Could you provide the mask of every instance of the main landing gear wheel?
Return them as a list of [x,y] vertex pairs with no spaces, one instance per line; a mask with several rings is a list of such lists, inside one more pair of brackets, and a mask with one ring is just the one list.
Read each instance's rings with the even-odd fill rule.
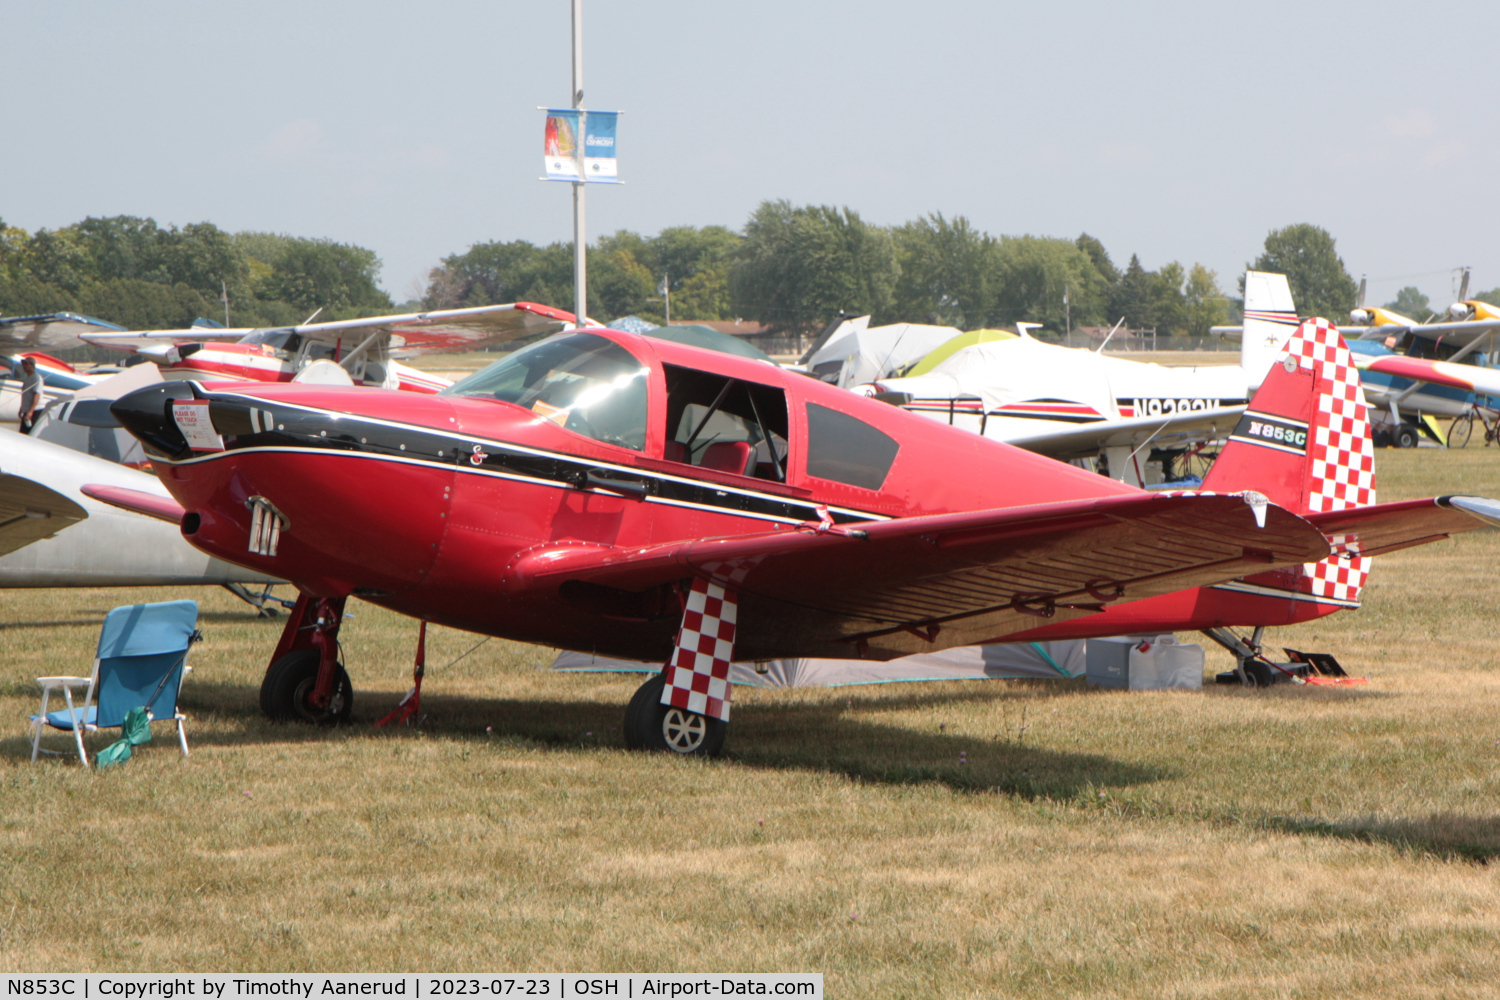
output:
[[1419,440],[1419,433],[1416,427],[1404,423],[1393,431],[1393,443],[1398,448],[1404,449],[1417,447]]
[[626,744],[630,749],[671,752],[684,755],[715,757],[722,751],[727,727],[723,721],[659,703],[665,684],[665,673],[654,676],[641,685],[627,707],[624,729]]
[[260,692],[260,706],[265,716],[278,721],[298,721],[324,725],[333,725],[349,721],[353,700],[352,686],[345,668],[339,664],[328,706],[318,709],[308,701],[316,685],[321,654],[313,648],[289,653],[275,661],[267,670]]

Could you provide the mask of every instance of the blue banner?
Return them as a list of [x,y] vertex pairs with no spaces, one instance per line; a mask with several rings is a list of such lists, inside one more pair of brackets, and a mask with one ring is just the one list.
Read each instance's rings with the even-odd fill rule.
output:
[[618,112],[593,111],[564,109],[547,109],[544,145],[545,178],[549,180],[619,183],[616,155]]
[[585,177],[588,182],[619,183],[616,156],[616,133],[618,112],[588,111],[585,120],[585,150],[584,155]]

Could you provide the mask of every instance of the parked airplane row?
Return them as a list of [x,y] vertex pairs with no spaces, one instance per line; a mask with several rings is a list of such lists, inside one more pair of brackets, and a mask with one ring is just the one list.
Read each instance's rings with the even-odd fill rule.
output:
[[[1263,275],[1267,309],[1249,309],[1240,367],[1185,373],[1197,390],[1184,394],[1170,368],[1142,374],[1020,336],[959,348],[918,379],[947,378],[948,416],[882,378],[870,400],[768,364],[601,328],[571,328],[570,315],[523,304],[243,333],[235,346],[280,352],[275,370],[242,364],[228,383],[218,368],[182,368],[207,348],[183,352],[180,332],[85,331],[83,340],[126,345],[155,357],[174,378],[131,391],[109,407],[161,475],[154,490],[101,475],[79,487],[82,496],[172,523],[196,549],[266,579],[289,579],[301,594],[262,685],[262,708],[277,718],[346,717],[353,697],[336,641],[344,603],[351,594],[426,621],[520,640],[668,663],[632,700],[625,726],[629,743],[695,753],[717,752],[729,714],[729,660],[836,655],[880,659],[974,643],[1204,629],[1251,661],[1259,648],[1224,636],[1224,627],[1286,625],[1357,605],[1371,556],[1500,520],[1493,501],[1454,497],[1376,506],[1369,420],[1353,358],[1335,329],[1319,320],[1297,325],[1284,282]],[[1200,491],[1154,494],[995,441],[989,427],[1092,424],[1094,447],[1144,447],[1203,418],[1228,441]],[[393,350],[540,336],[558,330],[435,395],[390,374]],[[1086,364],[1082,391],[1060,379],[1028,387],[1058,393],[1051,408],[1013,409],[1000,392],[971,411],[957,406],[986,353],[1001,351],[1039,369]],[[1146,433],[1145,441],[1113,444],[1108,433]]]

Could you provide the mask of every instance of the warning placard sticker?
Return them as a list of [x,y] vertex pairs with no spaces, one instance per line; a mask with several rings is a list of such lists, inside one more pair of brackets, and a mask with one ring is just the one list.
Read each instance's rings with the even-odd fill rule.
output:
[[183,435],[191,449],[195,451],[224,451],[225,447],[222,437],[215,429],[210,418],[209,400],[192,400],[183,402],[174,402],[172,407],[174,420],[179,430]]

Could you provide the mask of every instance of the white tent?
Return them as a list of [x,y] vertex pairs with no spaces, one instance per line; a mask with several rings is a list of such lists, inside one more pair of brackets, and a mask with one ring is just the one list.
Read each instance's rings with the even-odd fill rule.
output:
[[[760,663],[733,663],[731,671],[732,684],[767,687],[805,687],[943,680],[1038,678],[1049,679],[1069,679],[1084,675],[1086,669],[1085,640],[1068,640],[1042,643],[1000,644],[954,648],[934,653],[918,654],[884,662],[838,659],[781,659]],[[552,664],[552,670],[578,672],[659,672],[661,665],[562,650]]]
[[809,371],[821,379],[845,388],[882,379],[920,359],[962,332],[952,327],[904,323],[878,327],[868,327],[869,316],[844,322],[806,362]]

